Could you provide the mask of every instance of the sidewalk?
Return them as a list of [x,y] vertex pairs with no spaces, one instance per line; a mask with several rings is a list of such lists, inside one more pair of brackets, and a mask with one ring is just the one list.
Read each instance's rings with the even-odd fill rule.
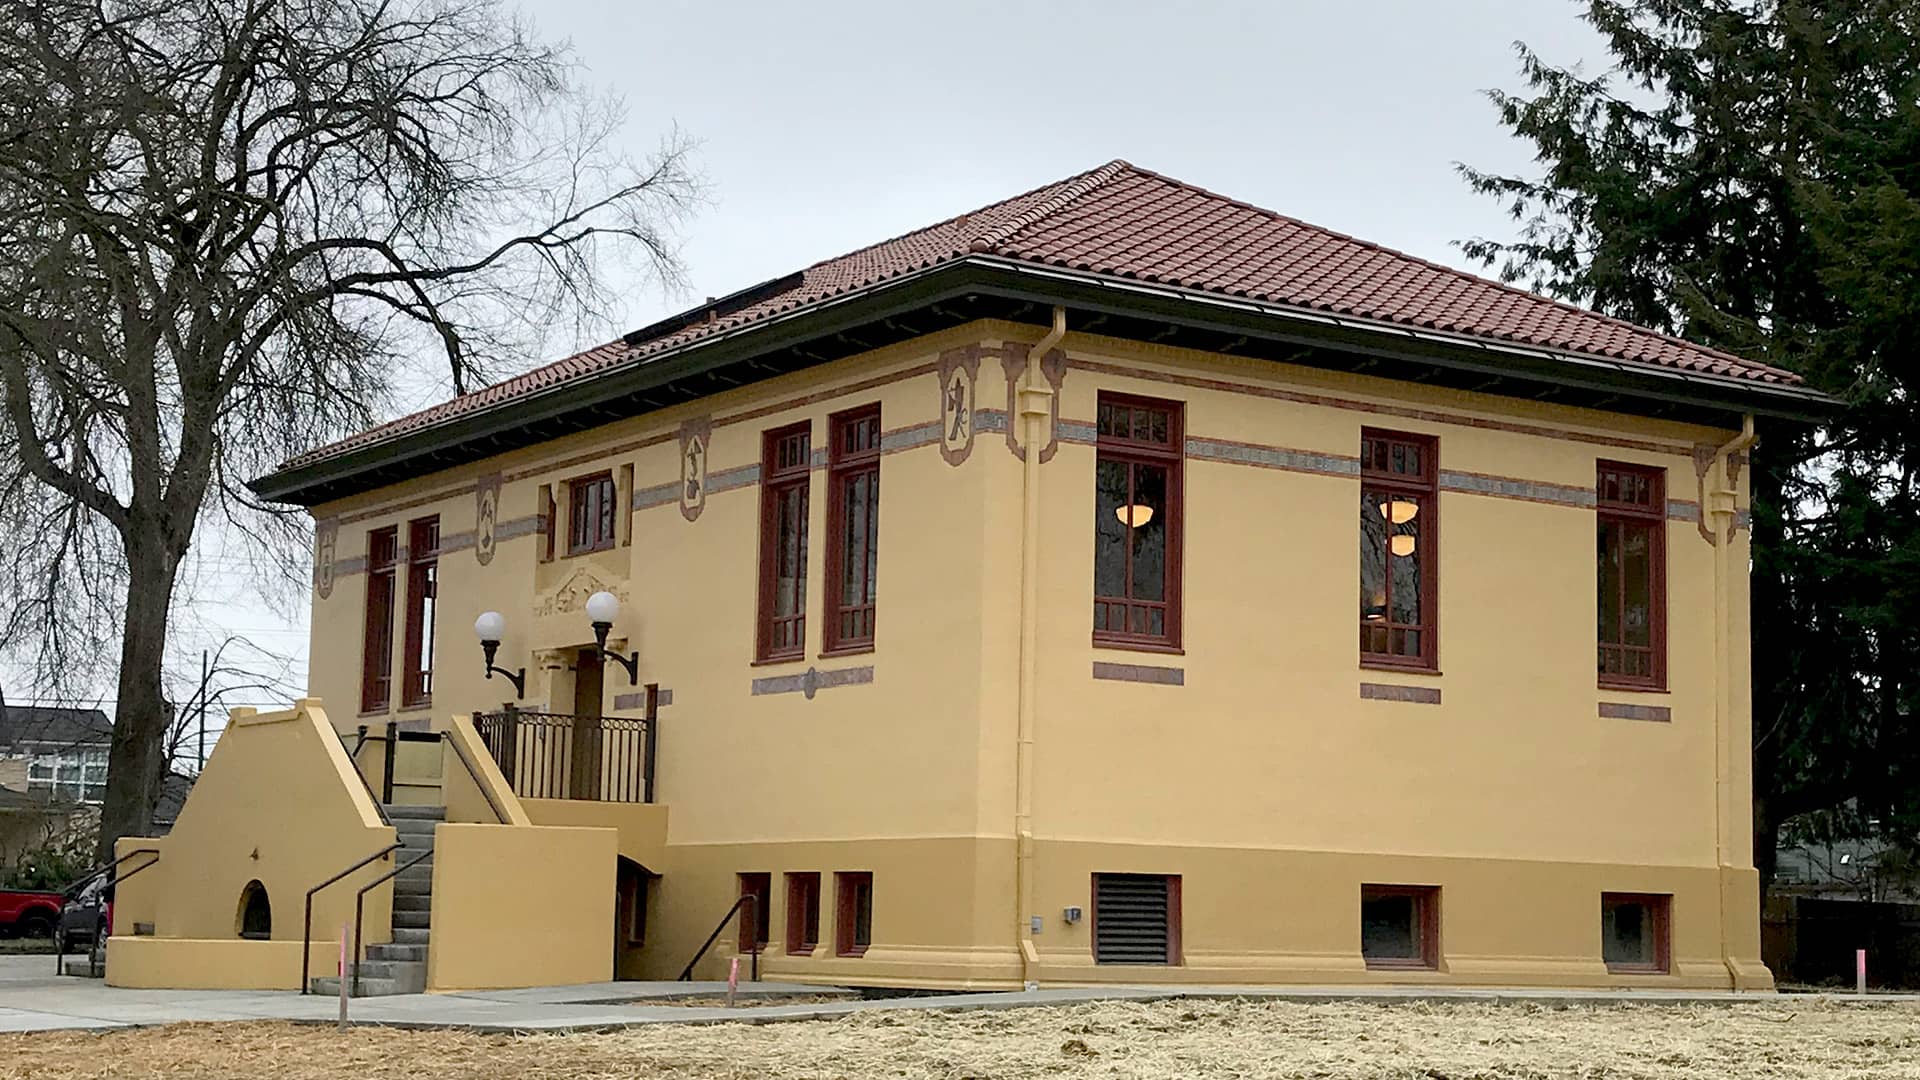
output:
[[[1046,989],[1030,992],[960,994],[864,1000],[834,988],[775,983],[746,983],[735,1008],[644,1003],[725,994],[724,983],[617,982],[576,986],[354,999],[349,1010],[352,1022],[412,1028],[452,1027],[490,1032],[601,1030],[653,1024],[769,1023],[832,1018],[863,1010],[990,1010],[1117,1000],[1148,1001],[1181,998],[1266,998],[1305,1002],[1346,1001],[1463,1001],[1591,1005],[1779,1002],[1780,996],[1726,993],[1449,988],[1170,986]],[[0,957],[0,1033],[64,1030],[104,1030],[181,1022],[252,1021],[333,1022],[337,1017],[338,999],[299,995],[292,991],[183,991],[114,989],[97,980],[54,975],[51,957]],[[1841,1002],[1920,1004],[1920,994],[1875,995],[1864,998],[1847,995],[1790,995],[1786,1000],[1820,998]],[[829,995],[846,993],[848,1001],[753,1006],[752,998]]]

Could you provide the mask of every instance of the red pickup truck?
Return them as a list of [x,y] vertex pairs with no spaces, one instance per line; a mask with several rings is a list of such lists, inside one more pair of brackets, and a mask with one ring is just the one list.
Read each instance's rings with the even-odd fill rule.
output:
[[0,935],[11,937],[50,937],[61,922],[64,898],[61,892],[0,890]]

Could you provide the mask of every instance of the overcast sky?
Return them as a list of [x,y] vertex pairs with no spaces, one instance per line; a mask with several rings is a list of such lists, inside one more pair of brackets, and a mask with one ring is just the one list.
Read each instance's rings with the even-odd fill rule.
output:
[[[1466,265],[1453,243],[1476,235],[1510,236],[1514,227],[1497,206],[1467,191],[1454,166],[1531,171],[1530,154],[1499,127],[1483,90],[1519,87],[1513,43],[1522,39],[1554,63],[1605,64],[1598,37],[1566,0],[1377,0],[1166,3],[1135,0],[742,3],[545,1],[525,8],[539,36],[571,41],[585,82],[626,98],[632,151],[641,156],[675,123],[701,142],[697,161],[713,199],[683,230],[691,291],[677,298],[646,289],[627,297],[627,325],[638,326],[706,297],[727,293],[1117,158],[1318,224],[1438,261]],[[175,650],[184,656],[231,630],[295,657],[294,684],[304,683],[305,606],[262,604],[236,551],[208,561]],[[441,662],[459,662],[468,630],[446,626]]]

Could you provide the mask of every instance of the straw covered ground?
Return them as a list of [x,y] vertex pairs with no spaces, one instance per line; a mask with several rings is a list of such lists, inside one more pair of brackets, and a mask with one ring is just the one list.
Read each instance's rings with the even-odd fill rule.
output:
[[869,1011],[841,1020],[768,1025],[664,1026],[613,1033],[514,1037],[362,1028],[349,1031],[275,1024],[180,1026],[97,1035],[43,1034],[0,1038],[0,1075],[38,1080],[114,1077],[417,1080],[421,1078],[868,1078],[1289,1077],[1429,1080],[1695,1078],[1920,1078],[1920,1010],[1900,1005],[1854,1005],[1791,1000],[1754,1005],[1549,1007],[1539,1005],[1175,1002],[952,1013]]

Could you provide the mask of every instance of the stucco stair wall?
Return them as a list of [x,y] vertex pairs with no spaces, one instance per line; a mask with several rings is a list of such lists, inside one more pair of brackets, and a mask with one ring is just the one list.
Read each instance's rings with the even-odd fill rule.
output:
[[[444,807],[389,805],[384,808],[404,846],[397,854],[401,866],[425,854],[419,865],[400,872],[393,880],[393,935],[391,943],[368,946],[359,967],[358,997],[424,993],[431,933],[434,830],[445,819]],[[340,980],[332,975],[313,979],[312,989],[315,994],[338,996]]]

